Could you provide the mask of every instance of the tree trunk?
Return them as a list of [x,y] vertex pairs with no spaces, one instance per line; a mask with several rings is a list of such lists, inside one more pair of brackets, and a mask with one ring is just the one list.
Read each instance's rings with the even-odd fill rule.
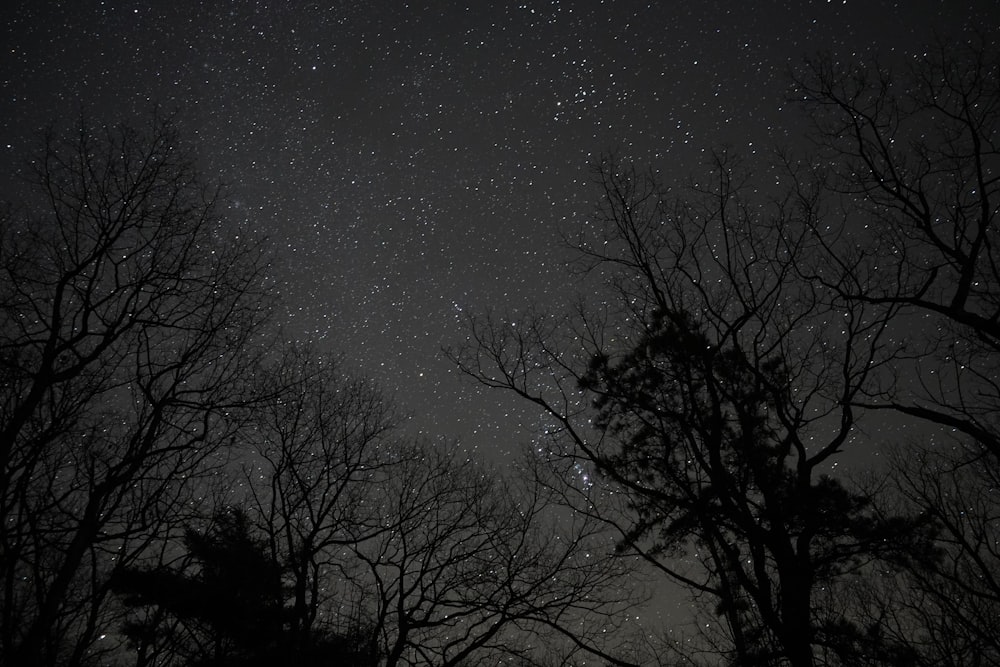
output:
[[780,572],[781,590],[781,611],[782,627],[781,638],[789,663],[793,667],[813,667],[811,608],[811,590],[812,580],[810,568],[796,559]]

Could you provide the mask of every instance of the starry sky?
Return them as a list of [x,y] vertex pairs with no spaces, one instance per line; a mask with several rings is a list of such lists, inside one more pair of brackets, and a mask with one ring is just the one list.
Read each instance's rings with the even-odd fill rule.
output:
[[412,416],[408,430],[454,439],[499,460],[535,429],[532,416],[497,393],[482,390],[461,379],[440,349],[464,340],[463,313],[486,309],[563,308],[576,293],[558,233],[583,221],[595,201],[587,164],[610,149],[657,168],[667,183],[698,171],[708,149],[724,144],[747,155],[799,140],[803,119],[788,98],[789,68],[821,50],[856,59],[875,53],[900,58],[940,34],[1000,23],[1000,4],[993,1],[887,0],[718,0],[643,2],[636,0],[417,1],[235,1],[16,0],[4,2],[0,64],[0,173],[6,182],[32,149],[32,135],[48,122],[70,122],[82,111],[97,121],[146,120],[153,105],[180,112],[181,133],[195,147],[206,175],[229,183],[231,213],[274,241],[277,251],[273,275],[288,336],[345,356],[348,366],[379,381]]

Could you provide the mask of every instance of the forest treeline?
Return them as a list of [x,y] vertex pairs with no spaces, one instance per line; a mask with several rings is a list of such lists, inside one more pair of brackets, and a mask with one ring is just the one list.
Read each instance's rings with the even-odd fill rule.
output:
[[[515,395],[544,415],[545,430],[519,460],[502,469],[487,468],[453,444],[407,438],[403,415],[379,388],[310,345],[286,343],[275,320],[267,243],[228,217],[223,192],[201,176],[172,119],[155,114],[143,127],[80,123],[46,133],[25,171],[25,195],[0,213],[0,665],[614,665],[851,666],[1000,665],[1000,205],[1000,50],[993,34],[940,43],[896,66],[815,57],[796,72],[792,100],[811,121],[808,150],[745,158],[720,149],[683,184],[663,182],[657,172],[611,154],[594,163],[596,206],[585,225],[565,232],[578,260],[569,268],[605,285],[567,313],[485,311],[469,318],[466,340],[446,352],[471,381]],[[691,625],[657,628],[642,610],[658,581],[690,596]],[[837,473],[838,463],[876,455],[879,462],[865,475]],[[877,430],[887,419],[910,428],[898,430]]]

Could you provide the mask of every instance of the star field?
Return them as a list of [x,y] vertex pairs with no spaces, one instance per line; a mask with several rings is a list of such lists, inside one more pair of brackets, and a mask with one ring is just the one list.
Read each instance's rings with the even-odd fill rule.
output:
[[465,384],[439,351],[462,341],[464,313],[487,309],[562,308],[574,298],[575,280],[565,272],[559,232],[585,221],[593,199],[587,162],[610,148],[660,169],[666,183],[696,173],[707,149],[724,144],[748,156],[794,139],[802,121],[787,100],[788,69],[815,51],[828,50],[843,58],[864,58],[876,51],[894,57],[942,33],[969,25],[997,25],[994,2],[709,2],[567,1],[511,2],[15,2],[4,11],[0,137],[4,179],[17,169],[34,132],[51,121],[69,122],[81,111],[94,120],[142,119],[154,105],[179,110],[181,126],[209,174],[229,184],[231,213],[272,239],[278,251],[272,275],[288,335],[343,354],[351,367],[378,380],[412,415],[411,430],[455,439],[484,452],[509,452],[537,426],[536,419],[502,397]]

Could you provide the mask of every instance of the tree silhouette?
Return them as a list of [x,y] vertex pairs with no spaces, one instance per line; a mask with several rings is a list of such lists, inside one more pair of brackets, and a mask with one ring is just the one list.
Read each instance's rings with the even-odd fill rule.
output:
[[1000,433],[997,420],[1000,394],[1000,276],[997,253],[1000,186],[1000,149],[996,139],[1000,114],[1000,53],[995,34],[983,31],[958,42],[939,41],[895,72],[878,61],[852,66],[821,57],[810,62],[797,79],[797,95],[813,121],[817,164],[798,175],[826,191],[831,206],[851,213],[811,228],[822,253],[802,274],[848,301],[898,311],[886,340],[898,357],[875,394],[854,397],[857,408],[895,412],[923,421],[928,438],[901,446],[892,460],[891,491],[877,494],[879,504],[928,517],[939,532],[934,544],[939,558],[916,558],[906,569],[884,567],[863,595],[881,646],[898,647],[916,664],[997,664],[996,629],[997,574],[1000,562],[996,546],[998,503],[993,493],[1000,454]]
[[625,577],[626,566],[609,557],[613,546],[603,525],[583,515],[571,519],[559,514],[552,492],[529,474],[522,478],[481,467],[453,447],[450,452],[432,444],[414,443],[400,449],[395,467],[385,469],[372,489],[379,524],[356,526],[362,536],[352,548],[358,563],[354,576],[364,605],[373,611],[386,666],[476,664],[535,659],[548,651],[572,655],[579,643],[600,648],[599,639],[615,642],[615,632],[627,622],[629,610],[639,601]]
[[[884,354],[881,339],[888,317],[872,318],[866,304],[833,301],[799,278],[795,268],[811,250],[798,217],[809,210],[795,199],[756,209],[748,198],[740,168],[721,155],[712,166],[715,186],[697,186],[685,198],[669,196],[653,176],[609,158],[595,167],[602,200],[587,235],[572,238],[588,270],[605,270],[612,296],[599,313],[586,312],[562,326],[536,316],[510,323],[497,319],[471,321],[472,345],[453,354],[463,370],[487,385],[512,391],[542,408],[553,422],[549,456],[593,469],[606,482],[605,493],[623,495],[628,501],[603,513],[619,530],[622,551],[637,553],[672,580],[711,598],[728,629],[732,663],[812,665],[815,645],[840,645],[846,627],[813,596],[868,561],[921,536],[911,521],[882,519],[870,510],[867,499],[823,472],[850,440],[857,421],[851,398],[870,386],[877,370],[893,358]],[[600,497],[585,486],[576,509],[601,508]]]
[[161,627],[172,633],[183,631],[189,644],[187,659],[192,664],[244,664],[254,655],[274,650],[280,641],[283,617],[283,595],[280,566],[270,559],[263,543],[253,537],[245,515],[236,509],[216,515],[213,526],[204,532],[189,530],[183,540],[187,552],[182,569],[161,568],[152,570],[126,569],[117,574],[113,582],[114,591],[124,596],[127,605],[135,607],[154,606],[181,621],[179,626],[165,625],[159,615],[151,614],[128,625],[124,632],[136,643],[148,641]]
[[[451,353],[461,369],[481,383],[515,393],[540,409],[550,421],[548,457],[566,474],[567,497],[576,488],[576,510],[599,512],[620,531],[622,549],[639,554],[662,573],[696,593],[711,595],[725,624],[732,664],[849,664],[914,654],[862,646],[859,627],[835,601],[836,592],[875,567],[917,567],[905,554],[935,550],[933,512],[885,514],[865,491],[829,474],[843,450],[857,447],[864,414],[888,409],[959,431],[996,456],[997,320],[1000,316],[995,223],[999,166],[995,140],[1000,101],[996,45],[983,37],[957,50],[943,44],[897,76],[877,66],[843,68],[824,58],[810,62],[796,89],[816,123],[814,136],[829,167],[780,153],[773,178],[761,179],[722,150],[687,187],[665,187],[654,174],[608,156],[595,166],[600,202],[591,220],[566,238],[578,254],[581,274],[603,278],[606,288],[602,302],[584,304],[564,319],[541,315],[472,317],[469,344]],[[579,485],[578,471],[590,469],[605,482],[600,492]],[[628,498],[601,512],[601,496]],[[979,608],[970,596],[968,614]]]
[[370,639],[349,635],[318,637],[308,645],[292,635],[295,625],[289,622],[282,566],[272,558],[266,539],[257,536],[243,511],[231,508],[216,515],[212,525],[204,532],[188,530],[184,542],[187,552],[183,567],[178,569],[125,570],[115,578],[114,587],[130,607],[141,610],[125,628],[125,633],[138,648],[156,642],[172,646],[166,659],[192,665],[233,665],[248,666],[292,662],[296,664],[327,664],[334,659],[340,664],[359,665],[376,664]]
[[275,386],[260,391],[280,398],[260,406],[244,437],[251,454],[246,461],[247,502],[276,560],[284,564],[291,597],[288,620],[289,660],[310,646],[316,637],[337,636],[368,618],[385,665],[436,664],[527,656],[540,650],[538,637],[557,634],[572,621],[578,629],[589,620],[606,630],[622,623],[617,615],[632,605],[621,567],[605,558],[611,547],[599,523],[586,519],[563,526],[550,506],[552,493],[531,477],[521,480],[478,466],[451,443],[414,442],[399,433],[397,410],[373,384],[345,373],[339,363],[300,347],[282,353],[263,377]]
[[[385,529],[371,496],[377,491],[372,476],[386,474],[381,470],[391,464],[391,438],[399,421],[393,404],[370,382],[346,374],[339,363],[307,349],[293,347],[283,351],[263,375],[268,385],[260,391],[278,397],[259,407],[242,438],[250,452],[244,463],[247,500],[274,557],[284,565],[293,599],[289,614],[289,654],[310,650],[316,637],[343,633],[358,624],[357,592],[344,588],[344,571],[350,568],[350,548],[361,539]],[[369,534],[356,528],[362,524],[374,525]]]
[[900,445],[891,455],[893,474],[874,497],[882,511],[926,516],[936,529],[933,552],[914,554],[906,568],[881,567],[865,584],[858,596],[873,651],[908,656],[908,664],[924,666],[937,665],[1000,665],[1000,500],[996,496],[1000,474],[990,451],[982,445],[964,440],[944,447],[915,442]]
[[206,187],[180,143],[170,118],[154,117],[146,128],[80,125],[63,135],[50,131],[30,169],[24,201],[4,212],[0,225],[0,416],[0,661],[7,665],[78,664],[93,650],[107,620],[107,585],[111,572],[132,562],[189,505],[190,481],[234,428],[234,409],[244,401],[241,384],[252,347],[246,344],[256,335],[265,314],[259,290],[264,263],[258,244],[219,217],[216,190]]
[[964,433],[1000,457],[1000,438],[996,418],[1000,404],[1000,268],[997,263],[1000,150],[996,130],[1000,112],[1000,54],[994,34],[983,33],[958,43],[940,41],[901,71],[891,71],[877,61],[866,65],[845,65],[824,57],[812,60],[797,79],[797,96],[813,119],[817,166],[799,170],[800,179],[808,174],[850,213],[838,221],[826,215],[813,234],[827,252],[803,273],[847,300],[901,311],[891,341],[913,361],[909,374],[924,378],[919,382],[898,382],[890,394],[856,401],[868,409],[893,410]]

